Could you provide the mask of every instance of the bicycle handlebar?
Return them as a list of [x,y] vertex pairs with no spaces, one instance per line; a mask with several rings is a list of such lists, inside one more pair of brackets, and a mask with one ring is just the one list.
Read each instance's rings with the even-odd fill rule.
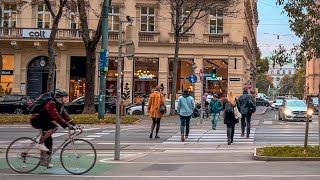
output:
[[77,136],[81,134],[82,134],[84,127],[78,126],[78,128],[76,129],[69,129],[69,136]]

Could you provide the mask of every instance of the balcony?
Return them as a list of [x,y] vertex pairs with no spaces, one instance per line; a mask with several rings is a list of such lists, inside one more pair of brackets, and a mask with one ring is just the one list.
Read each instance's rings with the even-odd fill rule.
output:
[[159,33],[157,32],[139,32],[139,42],[159,42]]
[[[193,43],[194,41],[195,34],[189,33],[186,34],[180,37],[180,43]],[[170,43],[175,43],[175,40],[174,33],[170,33]]]
[[229,34],[204,34],[204,43],[207,44],[227,44],[229,40]]

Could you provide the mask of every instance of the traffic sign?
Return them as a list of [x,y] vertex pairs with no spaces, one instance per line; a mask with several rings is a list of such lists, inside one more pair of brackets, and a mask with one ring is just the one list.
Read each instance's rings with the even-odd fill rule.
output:
[[109,59],[108,60],[109,51],[107,50],[103,50],[103,48],[100,52],[99,68],[99,69],[102,73],[104,70],[104,72],[108,71],[108,67],[109,61],[108,63]]
[[197,82],[197,76],[195,75],[191,75],[189,78],[189,82],[193,84]]

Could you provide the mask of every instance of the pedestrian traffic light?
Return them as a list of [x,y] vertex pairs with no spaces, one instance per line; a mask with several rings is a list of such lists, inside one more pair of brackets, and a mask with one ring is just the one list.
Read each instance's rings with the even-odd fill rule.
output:
[[214,78],[218,77],[216,75],[216,69],[213,69],[211,73],[211,77]]

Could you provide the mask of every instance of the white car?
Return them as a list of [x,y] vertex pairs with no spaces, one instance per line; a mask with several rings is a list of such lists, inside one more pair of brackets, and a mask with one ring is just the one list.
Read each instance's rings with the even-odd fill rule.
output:
[[281,99],[277,99],[275,102],[274,100],[271,106],[271,109],[274,110],[275,109],[279,109],[279,106],[280,108],[283,103],[283,100]]
[[[142,115],[142,107],[140,104],[139,106],[135,106],[131,107],[127,110],[127,114],[130,115]],[[166,101],[167,113],[165,114],[169,115],[171,106],[171,101],[170,99],[166,99]],[[147,109],[148,105],[148,102],[145,103],[144,111],[144,115],[148,115]],[[175,109],[177,109],[178,100],[176,100],[175,105]]]

